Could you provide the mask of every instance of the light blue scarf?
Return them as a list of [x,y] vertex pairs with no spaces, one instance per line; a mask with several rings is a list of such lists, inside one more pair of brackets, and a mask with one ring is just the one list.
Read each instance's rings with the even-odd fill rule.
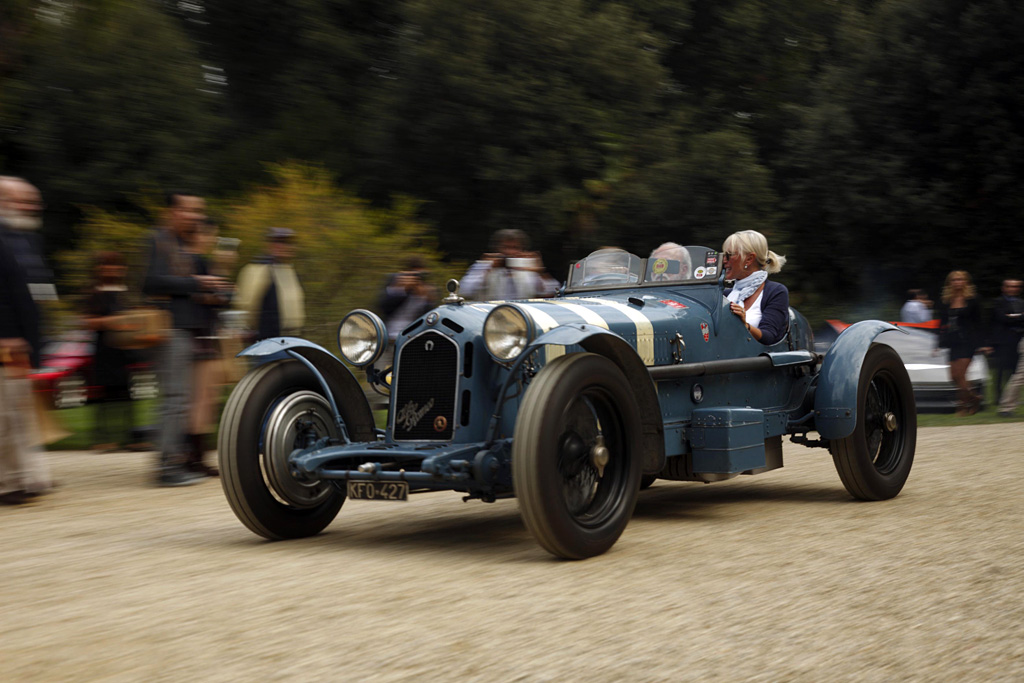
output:
[[731,302],[743,302],[753,294],[767,279],[768,275],[766,271],[762,270],[757,270],[752,274],[741,280],[736,281],[732,290],[726,298]]

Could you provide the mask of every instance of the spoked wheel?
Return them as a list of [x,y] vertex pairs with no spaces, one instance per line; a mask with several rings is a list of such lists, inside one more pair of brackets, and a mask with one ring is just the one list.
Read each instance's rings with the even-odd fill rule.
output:
[[621,371],[613,362],[597,354],[581,353],[555,358],[537,375],[524,396],[514,434],[512,458],[513,481],[524,522],[541,546],[556,556],[569,559],[581,559],[604,553],[616,542],[631,517],[639,489],[641,444],[640,416],[630,388]]
[[852,434],[843,439],[833,441],[830,448],[836,468],[845,487],[853,497],[864,500],[880,500],[892,498],[900,492],[909,475],[915,453],[917,424],[912,386],[905,367],[899,356],[890,346],[873,344],[866,355],[861,370],[858,387],[856,425]]
[[288,460],[294,450],[308,447],[324,436],[339,437],[328,402],[319,384],[308,370],[297,361],[283,361],[258,367],[243,378],[233,391],[224,409],[218,444],[222,485],[232,510],[250,530],[269,539],[297,538],[314,535],[326,527],[336,516],[344,501],[344,493],[330,481],[308,481],[297,479],[290,475]]

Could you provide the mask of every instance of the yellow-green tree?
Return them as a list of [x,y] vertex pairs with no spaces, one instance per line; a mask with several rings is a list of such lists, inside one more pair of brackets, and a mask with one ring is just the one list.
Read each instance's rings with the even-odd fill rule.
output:
[[419,255],[430,268],[434,283],[439,286],[449,275],[460,276],[464,269],[452,265],[442,266],[435,239],[427,226],[415,220],[416,202],[405,199],[394,201],[391,209],[377,209],[334,184],[331,175],[322,167],[292,163],[268,167],[273,182],[249,190],[238,198],[219,207],[223,235],[241,238],[239,268],[264,252],[266,230],[271,227],[288,227],[296,232],[295,267],[305,292],[306,310],[306,336],[333,349],[337,325],[344,314],[356,307],[374,309],[387,274],[401,270],[409,256]]

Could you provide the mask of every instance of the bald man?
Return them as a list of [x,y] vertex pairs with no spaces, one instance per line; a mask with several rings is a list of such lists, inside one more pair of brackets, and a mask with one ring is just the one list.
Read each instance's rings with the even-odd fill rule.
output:
[[0,504],[21,505],[52,486],[44,454],[40,449],[29,372],[39,366],[39,354],[41,343],[39,301],[55,297],[51,272],[45,263],[36,231],[40,227],[42,206],[38,189],[21,178],[0,176]]

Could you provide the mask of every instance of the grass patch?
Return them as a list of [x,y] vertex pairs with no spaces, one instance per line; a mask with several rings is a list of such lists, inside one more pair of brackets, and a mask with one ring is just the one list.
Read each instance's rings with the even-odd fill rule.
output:
[[[83,406],[52,411],[53,416],[60,427],[71,433],[68,437],[47,446],[47,450],[87,450],[95,444],[94,438],[94,426],[97,404],[88,404]],[[136,402],[134,408],[135,423],[137,428],[156,427],[158,423],[158,404],[157,399],[143,399]]]
[[1024,415],[1018,407],[1011,418],[997,416],[997,406],[990,404],[986,409],[969,416],[958,417],[953,413],[918,413],[918,427],[935,427],[969,425],[980,425],[985,424],[1019,422],[1024,421]]

